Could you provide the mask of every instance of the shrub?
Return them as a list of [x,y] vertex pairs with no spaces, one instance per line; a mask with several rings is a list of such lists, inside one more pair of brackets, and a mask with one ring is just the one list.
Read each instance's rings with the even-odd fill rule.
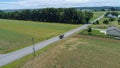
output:
[[99,24],[99,23],[98,19],[97,21],[93,22],[94,25]]
[[97,19],[96,24],[99,24],[99,20],[98,21]]
[[120,19],[118,19],[118,23],[120,26]]
[[88,34],[91,35],[92,29],[90,26],[88,29]]
[[105,24],[109,24],[109,21],[108,20],[104,20],[103,23]]
[[110,18],[109,21],[111,22],[115,20],[114,18]]

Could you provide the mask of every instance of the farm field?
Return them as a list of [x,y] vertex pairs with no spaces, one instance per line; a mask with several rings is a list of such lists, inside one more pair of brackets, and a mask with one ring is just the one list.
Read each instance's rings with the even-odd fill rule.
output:
[[92,16],[94,17],[89,20],[92,21],[94,20],[105,13],[104,11],[96,11],[98,12],[93,12],[94,15]]
[[35,42],[35,43],[40,42],[42,41],[58,35],[65,32],[77,27],[81,26],[79,25],[63,24],[50,23],[44,22],[46,23],[41,22],[25,21],[14,20],[0,19],[0,54],[8,53],[9,52],[22,48],[27,46],[32,45],[32,40],[31,42],[32,37],[34,38]]
[[96,28],[100,29],[98,28],[103,29],[107,29],[110,25],[114,25],[116,27],[120,28],[120,24],[119,26],[117,19],[113,20],[115,21],[109,22],[109,24],[103,24],[104,19],[105,20],[109,20],[109,18],[107,18],[103,17],[100,21],[99,19],[99,24],[98,25],[94,25],[91,27]]
[[77,67],[82,68],[119,68],[120,66],[120,60],[117,59],[120,59],[120,53],[119,55],[120,49],[120,45],[118,44],[120,44],[119,40],[115,40],[106,38],[95,37],[91,36],[77,35],[75,35],[71,37],[63,40],[59,42],[53,44],[52,47],[54,44],[54,47],[48,49],[48,50],[41,54],[36,56],[34,60],[32,59],[28,61],[22,65],[21,64],[21,68],[79,68]]

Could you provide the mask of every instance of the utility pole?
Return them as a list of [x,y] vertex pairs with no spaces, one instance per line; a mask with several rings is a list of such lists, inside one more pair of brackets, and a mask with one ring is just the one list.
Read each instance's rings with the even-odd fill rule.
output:
[[35,47],[34,42],[34,38],[32,37],[33,49],[33,58],[35,58]]

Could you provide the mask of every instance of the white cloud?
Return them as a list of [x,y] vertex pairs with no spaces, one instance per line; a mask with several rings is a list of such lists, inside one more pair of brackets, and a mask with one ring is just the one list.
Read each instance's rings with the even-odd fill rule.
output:
[[67,4],[72,3],[77,3],[88,2],[90,0],[59,0],[61,1],[57,0],[20,0],[17,2],[0,2],[2,4],[13,4],[24,5],[28,6],[26,5],[30,6],[31,4],[31,6],[36,4],[37,5],[41,5],[39,4],[44,5],[58,4],[62,4],[69,3]]
[[80,3],[89,2],[91,0],[66,0],[67,3]]
[[[62,6],[67,7],[69,4],[69,6],[73,4],[84,3],[82,2],[87,2],[90,0],[20,0],[16,2],[0,2],[0,6],[6,6],[6,7],[4,8],[9,7],[9,10],[11,5],[11,8],[15,8],[13,7],[20,8],[31,8],[44,7],[64,7]],[[7,6],[8,4],[10,6]],[[12,5],[17,5],[15,6]],[[0,7],[0,8],[1,8],[2,7]]]
[[26,8],[35,8],[50,7],[74,7],[72,6],[76,7],[75,6],[79,7],[83,6],[81,7],[86,6],[106,6],[104,5],[111,6],[109,5],[114,6],[115,6],[120,4],[119,0],[17,0],[19,1],[11,2],[0,2],[0,9],[8,9],[6,8],[11,9],[17,8],[15,9]]

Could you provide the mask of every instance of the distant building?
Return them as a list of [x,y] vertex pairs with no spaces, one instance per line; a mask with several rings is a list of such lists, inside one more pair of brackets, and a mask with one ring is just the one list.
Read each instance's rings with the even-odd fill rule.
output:
[[112,18],[114,16],[112,14],[108,14],[107,16],[108,18]]
[[109,9],[104,9],[105,11],[109,11]]
[[109,35],[116,36],[120,37],[120,29],[115,27],[110,27],[106,30],[106,34]]
[[117,18],[117,16],[113,16],[112,18]]
[[120,15],[118,15],[119,20],[120,19]]
[[108,14],[107,17],[110,18],[117,18],[117,17],[111,14]]

